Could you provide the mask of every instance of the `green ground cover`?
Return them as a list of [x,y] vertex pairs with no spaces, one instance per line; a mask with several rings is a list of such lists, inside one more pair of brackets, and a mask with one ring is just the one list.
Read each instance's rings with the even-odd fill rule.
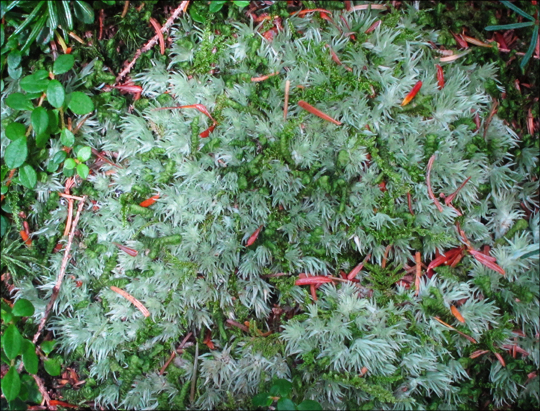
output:
[[[39,57],[17,57],[15,40],[3,39],[7,75],[2,78],[2,245],[10,251],[2,254],[3,291],[2,314],[3,341],[2,390],[11,407],[39,402],[39,391],[30,375],[42,375],[53,400],[82,407],[114,409],[231,409],[275,406],[284,409],[418,409],[485,409],[532,408],[539,405],[539,291],[538,108],[535,54],[521,69],[521,54],[500,52],[484,26],[515,23],[520,14],[498,3],[402,3],[395,7],[346,10],[348,2],[292,2],[213,5],[194,2],[172,27],[163,56],[157,46],[139,58],[130,73],[137,99],[111,87],[123,64],[155,33],[147,21],[178,6],[132,3],[121,18],[124,3],[104,2],[94,6],[97,23],[81,45],[73,44],[74,61],[39,44],[41,32],[31,50],[43,49]],[[69,178],[75,182],[69,193],[86,200],[70,240],[65,234],[69,199],[59,197]],[[30,343],[52,297],[62,265],[66,243],[72,244],[63,282],[42,336]],[[454,35],[466,27],[471,38],[492,47],[461,48]],[[513,44],[524,54],[536,29],[529,25]],[[73,14],[89,25],[90,11],[76,1]],[[16,394],[16,368],[26,393]],[[292,16],[293,11],[315,8],[331,9]],[[535,6],[522,1],[519,7],[534,16]],[[261,27],[246,17],[245,11],[262,20]],[[312,114],[312,105],[334,121]]]

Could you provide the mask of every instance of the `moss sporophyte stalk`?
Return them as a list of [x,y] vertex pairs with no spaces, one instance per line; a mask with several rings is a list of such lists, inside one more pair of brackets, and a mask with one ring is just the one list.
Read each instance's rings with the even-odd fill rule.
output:
[[[494,65],[463,64],[460,59],[445,64],[433,49],[439,33],[421,31],[412,7],[404,14],[382,15],[379,9],[332,12],[332,23],[315,15],[292,16],[269,42],[253,26],[235,22],[227,31],[183,17],[173,31],[169,62],[154,61],[131,79],[143,89],[132,113],[120,112],[119,126],[90,117],[80,129],[87,144],[97,149],[117,153],[118,168],[106,164],[82,186],[100,206],[83,213],[79,224],[83,239],[65,276],[74,275],[83,285],[62,287],[51,328],[64,355],[77,362],[96,384],[87,389],[97,406],[126,409],[221,409],[251,406],[251,397],[278,378],[293,381],[292,398],[316,400],[326,409],[475,409],[478,400],[489,397],[496,408],[515,403],[538,404],[538,378],[524,379],[521,370],[538,369],[539,296],[538,255],[530,252],[539,245],[539,213],[535,210],[527,223],[520,203],[532,211],[538,203],[526,193],[538,188],[536,156],[512,158],[518,136],[495,115],[487,122],[493,102],[486,89],[496,78]],[[437,267],[430,278],[425,269],[438,256],[463,245],[466,239],[471,244],[456,264]],[[17,293],[40,307],[48,300],[25,279]],[[163,375],[158,372],[187,333],[196,332],[192,345],[181,350]],[[50,238],[65,220],[65,213],[52,211],[42,235]],[[52,288],[62,257],[53,253],[50,272],[45,272],[43,290]],[[504,271],[504,276],[482,263],[472,251],[485,250]],[[147,319],[131,303],[109,287],[119,287],[145,306],[150,315]],[[297,286],[295,281],[316,276],[330,280]],[[287,117],[283,115],[286,81],[290,82]],[[370,254],[370,259],[351,279],[346,276]],[[530,355],[515,354],[505,348],[515,344]],[[443,201],[469,179],[449,205]],[[489,350],[491,354],[469,359],[475,350]],[[195,381],[194,402],[189,404],[191,381]],[[23,200],[14,197],[8,201],[13,209]],[[475,126],[476,114],[486,129]],[[453,306],[466,322],[452,315]],[[250,80],[278,72],[262,81]],[[504,368],[493,353],[504,357]]]

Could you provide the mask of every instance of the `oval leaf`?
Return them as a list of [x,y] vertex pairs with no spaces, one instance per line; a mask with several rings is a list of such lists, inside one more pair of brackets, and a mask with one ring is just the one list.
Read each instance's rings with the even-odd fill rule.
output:
[[17,110],[33,110],[33,105],[24,94],[20,93],[11,93],[5,100],[6,105],[11,108]]
[[10,143],[6,149],[4,159],[6,165],[9,169],[13,169],[21,166],[26,160],[28,152],[27,144],[27,140],[25,136],[18,138]]
[[53,73],[56,75],[65,73],[69,71],[74,65],[74,59],[73,55],[69,54],[64,54],[59,56],[58,56],[53,65]]
[[292,390],[292,383],[284,379],[277,379],[273,384],[271,388],[271,393],[272,393],[276,392],[277,396],[284,397],[288,397]]
[[45,91],[48,87],[49,79],[42,79],[34,74],[25,77],[20,81],[20,85],[23,90],[29,93],[36,93]]
[[35,311],[33,304],[28,300],[24,299],[20,299],[15,302],[15,303],[12,310],[12,313],[17,316],[22,317],[28,317],[33,315]]
[[56,164],[60,164],[61,163],[67,158],[67,154],[65,151],[61,150],[60,149],[53,157],[52,162]]
[[82,179],[86,179],[87,178],[89,173],[89,169],[87,165],[83,164],[78,164],[77,167],[77,173]]
[[17,69],[19,66],[21,62],[22,55],[20,51],[16,49],[11,51],[7,58],[7,62],[8,66],[12,69]]
[[69,108],[76,114],[82,115],[90,113],[94,110],[94,105],[91,99],[85,94],[81,92],[73,92],[71,95],[71,99],[68,105]]
[[46,354],[44,355],[48,355],[53,351],[55,344],[56,346],[56,341],[52,340],[50,341],[46,341],[42,342],[40,346],[41,350]]
[[276,409],[279,411],[287,411],[292,410],[292,411],[296,410],[295,404],[289,399],[287,398],[281,398],[277,403]]
[[61,367],[58,358],[53,358],[55,359],[49,359],[44,362],[44,367],[47,373],[52,376],[56,376],[60,375],[61,369]]
[[65,93],[64,88],[61,83],[57,80],[50,80],[47,90],[47,100],[53,107],[58,108],[62,107],[65,99]]
[[323,409],[319,402],[312,400],[306,400],[301,403],[297,405],[297,410],[302,411],[322,411]]
[[5,133],[7,138],[13,141],[17,139],[17,138],[24,137],[26,132],[26,127],[25,125],[20,123],[14,122],[15,123],[10,123],[6,128]]
[[34,344],[28,341],[22,355],[24,366],[27,372],[31,374],[37,374],[38,370],[38,356],[36,355],[35,348]]
[[83,146],[85,147],[81,147],[78,151],[77,156],[78,160],[83,162],[89,159],[92,153],[91,150],[91,148],[87,146]]
[[15,325],[11,324],[6,330],[2,338],[2,345],[5,353],[7,357],[11,360],[17,357],[20,351],[22,342],[22,337],[19,331]]
[[70,158],[66,160],[65,159],[64,168],[65,169],[70,170],[75,168],[77,164],[76,163],[74,159]]
[[36,145],[38,148],[42,148],[45,147],[50,137],[49,133],[47,132],[36,136]]
[[262,393],[255,395],[252,399],[252,403],[254,407],[258,408],[259,407],[266,408],[271,405],[273,401],[269,393]]
[[92,8],[89,4],[83,1],[76,0],[74,3],[74,7],[75,17],[79,20],[86,24],[90,24],[94,22],[94,12]]
[[1,386],[2,392],[8,401],[13,401],[18,395],[20,391],[21,384],[20,383],[20,379],[15,367],[10,367],[9,370],[1,381]]
[[75,138],[73,134],[69,129],[65,128],[63,130],[62,128],[60,140],[63,145],[68,147],[72,147],[75,141]]
[[32,125],[36,134],[36,135],[40,135],[44,133],[47,129],[49,121],[49,118],[46,110],[42,107],[38,107],[33,110],[31,115],[31,119]]
[[33,189],[35,186],[37,182],[37,175],[33,167],[28,164],[25,164],[20,168],[19,173],[19,180],[21,184],[29,189]]

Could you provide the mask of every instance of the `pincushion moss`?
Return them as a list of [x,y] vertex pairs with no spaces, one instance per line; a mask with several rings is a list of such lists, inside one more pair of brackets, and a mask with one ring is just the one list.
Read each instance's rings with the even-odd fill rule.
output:
[[[498,407],[514,403],[538,405],[538,378],[527,378],[540,364],[538,349],[539,316],[538,273],[539,215],[533,213],[529,224],[503,238],[524,213],[519,204],[534,209],[538,159],[533,150],[523,150],[517,162],[510,153],[518,138],[498,117],[487,120],[492,104],[484,84],[495,77],[494,66],[479,66],[462,58],[444,65],[431,47],[438,33],[425,33],[415,23],[415,12],[389,14],[371,34],[363,33],[381,17],[377,11],[334,12],[334,26],[323,19],[292,17],[270,43],[252,26],[237,24],[227,33],[210,25],[201,28],[184,18],[176,28],[169,66],[159,62],[133,78],[145,91],[132,114],[123,114],[119,130],[106,121],[87,120],[82,130],[89,146],[117,152],[120,169],[104,166],[79,189],[98,203],[80,217],[83,236],[67,273],[83,283],[79,288],[67,281],[60,292],[52,328],[69,359],[88,371],[88,386],[65,395],[71,401],[93,398],[99,405],[123,409],[181,408],[188,405],[187,392],[193,373],[194,349],[189,349],[162,376],[157,373],[177,344],[191,330],[201,339],[212,329],[213,351],[201,344],[194,409],[250,407],[250,399],[275,377],[293,380],[295,395],[319,401],[327,409],[436,409],[475,408],[480,400],[490,399]],[[440,268],[432,278],[423,277],[418,291],[394,284],[405,275],[403,265],[414,265],[414,251],[419,251],[426,264],[439,254],[461,245],[455,223],[463,229],[475,249],[487,244],[505,276],[489,269],[467,255],[457,266]],[[371,259],[353,283],[321,286],[315,303],[307,288],[293,285],[300,274],[339,276],[341,270],[348,272],[371,253]],[[18,293],[41,307],[50,295],[62,256],[52,255],[52,271],[44,280],[44,295],[38,296],[29,279]],[[445,205],[440,213],[428,193],[425,165],[435,155],[430,181],[435,195],[452,193],[469,177],[453,204],[463,215]],[[160,107],[203,104],[218,124],[206,139],[198,135],[213,123],[196,109],[154,110]],[[152,315],[146,321],[131,303],[110,290],[111,284],[120,287],[142,302]],[[339,126],[312,115],[297,105],[302,99],[343,124]],[[408,107],[399,105],[418,80],[424,85]],[[249,332],[223,327],[226,319],[249,323]],[[65,220],[65,212],[57,211],[48,222],[48,232]],[[283,115],[285,81],[291,84],[287,119]],[[519,353],[513,358],[504,347],[516,343],[530,355]],[[161,198],[147,209],[136,205],[157,193]],[[135,258],[117,249],[113,241],[139,251]],[[436,64],[442,64],[446,85],[439,89]],[[435,316],[472,338],[475,343],[436,321]],[[465,324],[452,317],[450,306],[458,305]],[[262,225],[262,230],[254,244],[246,248],[247,239]],[[250,82],[250,78],[280,72],[262,82]],[[471,360],[470,353],[484,349],[490,352]],[[501,354],[507,364],[504,368],[493,353]],[[330,49],[338,55],[342,66],[333,61]],[[482,123],[478,130],[473,120],[477,113]],[[276,332],[267,338],[259,335],[268,329]],[[411,194],[413,215],[406,198]],[[355,33],[355,41],[343,33]]]

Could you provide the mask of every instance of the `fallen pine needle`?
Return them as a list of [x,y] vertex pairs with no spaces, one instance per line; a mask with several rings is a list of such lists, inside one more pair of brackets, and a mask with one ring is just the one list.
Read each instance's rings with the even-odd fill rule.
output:
[[233,320],[228,319],[227,318],[226,323],[232,326],[234,326],[246,332],[249,332],[249,328],[244,325]]
[[421,269],[421,256],[420,252],[416,252],[415,255],[416,268],[415,273],[416,271],[415,280],[415,288],[416,288],[415,292],[415,296],[418,296],[419,292],[420,284],[420,279],[422,274]]
[[434,202],[438,210],[442,213],[443,209],[441,205],[435,196],[433,192],[431,187],[430,174],[433,163],[435,159],[435,155],[432,155],[428,163],[427,168],[427,173],[426,180],[428,191],[429,196]]
[[385,10],[388,8],[384,5],[376,4],[370,4],[364,5],[366,4],[362,5],[358,5],[351,7],[350,11],[358,11],[371,9],[374,10]]
[[466,55],[470,51],[467,51],[463,53],[440,58],[439,61],[442,62],[451,62],[456,60]]
[[290,80],[287,80],[285,84],[285,93],[284,108],[284,112],[283,117],[285,121],[287,117],[288,107],[289,96],[290,84]]
[[173,360],[175,358],[177,351],[182,349],[186,343],[189,338],[191,337],[192,333],[190,332],[184,339],[177,348],[177,349],[173,351],[169,358],[163,366],[158,374],[162,375]]
[[151,17],[149,20],[150,23],[153,27],[156,32],[156,34],[158,37],[159,42],[160,46],[160,51],[163,56],[165,53],[165,46],[163,34],[161,31],[161,26],[157,20]]
[[451,310],[452,314],[456,317],[456,319],[462,323],[465,323],[465,319],[464,318],[459,311],[454,305],[451,305]]
[[432,317],[442,324],[454,331],[455,331],[468,340],[474,344],[477,344],[477,342],[475,339],[451,326],[441,320],[437,317]]
[[115,292],[117,293],[132,303],[145,317],[149,317],[150,313],[146,307],[138,300],[125,291],[117,287],[111,285],[110,289]]
[[265,80],[273,76],[275,76],[279,74],[279,71],[275,71],[277,72],[270,73],[270,74],[258,77],[253,77],[251,78],[251,82],[260,82]]
[[334,119],[327,115],[308,103],[302,100],[298,101],[298,105],[307,111],[325,120],[333,123],[337,125],[341,125],[342,123]]

